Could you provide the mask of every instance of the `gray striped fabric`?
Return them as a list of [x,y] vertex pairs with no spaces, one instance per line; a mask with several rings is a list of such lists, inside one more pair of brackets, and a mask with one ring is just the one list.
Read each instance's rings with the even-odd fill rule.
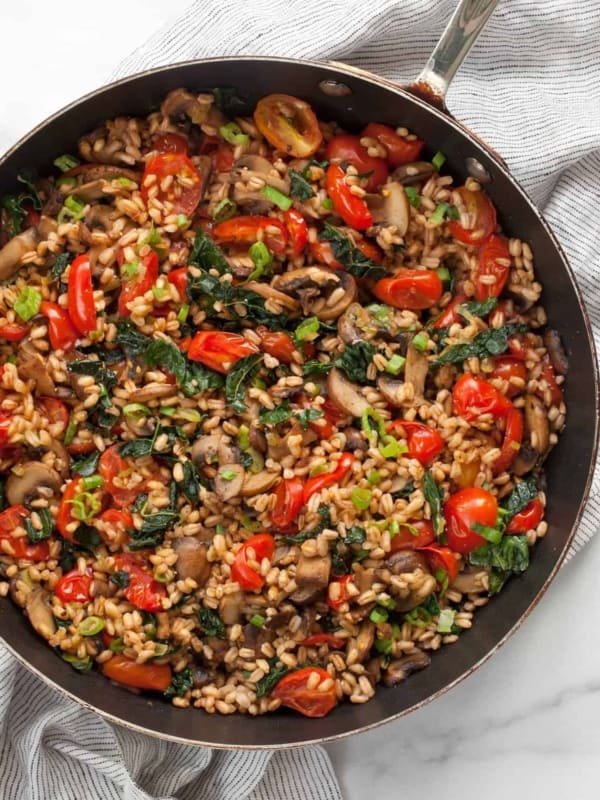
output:
[[[570,258],[589,307],[597,342],[600,308],[598,243],[600,236],[600,8],[596,0],[503,0],[450,90],[449,104],[456,115],[503,155],[509,166],[547,216]],[[113,726],[54,692],[19,666],[0,645],[0,800],[68,800],[174,798],[187,800],[334,800],[341,797],[328,757],[321,747],[271,753],[219,752],[162,742]],[[253,0],[252,5],[231,0],[198,0],[177,20],[167,26],[121,64],[113,78],[171,62],[216,55],[257,54],[342,60],[404,82],[418,73],[454,7],[454,0],[350,0]],[[590,501],[572,551],[579,549],[595,532],[600,522],[600,479],[595,478]]]

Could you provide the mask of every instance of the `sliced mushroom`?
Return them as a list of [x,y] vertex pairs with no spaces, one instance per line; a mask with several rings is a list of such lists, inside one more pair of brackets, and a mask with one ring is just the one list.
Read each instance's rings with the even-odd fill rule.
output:
[[367,400],[359,393],[358,386],[349,381],[345,376],[343,372],[336,367],[329,372],[326,383],[328,396],[335,405],[343,412],[355,418],[360,418],[369,407]]
[[413,385],[415,398],[419,398],[423,396],[429,367],[429,363],[426,355],[415,348],[411,343],[407,348],[404,375],[405,382]]
[[389,341],[400,343],[399,353],[404,356],[412,334],[398,326],[392,314],[389,319],[384,321],[380,320],[365,307],[359,303],[352,303],[338,319],[338,336],[347,344],[352,344],[358,341],[372,339],[376,337]]
[[398,235],[404,236],[408,228],[410,217],[410,205],[402,184],[398,182],[393,181],[384,184],[378,194],[367,194],[363,198],[372,214],[373,219],[376,224],[392,225],[396,226]]
[[365,622],[361,624],[358,635],[356,638],[356,647],[358,651],[358,662],[362,662],[369,654],[374,643],[375,631],[374,625],[369,622]]
[[176,389],[172,384],[166,383],[151,382],[141,387],[136,388],[134,398],[136,402],[143,403],[147,403],[153,400],[176,394]]
[[17,272],[21,265],[21,259],[28,253],[35,250],[39,241],[39,235],[36,227],[31,227],[9,240],[0,250],[0,282],[10,278]]
[[238,206],[243,207],[246,213],[259,214],[265,214],[272,209],[274,204],[263,193],[264,186],[272,187],[285,195],[289,195],[290,185],[289,179],[281,176],[270,161],[263,157],[255,154],[248,154],[243,156],[234,163],[230,176],[230,183],[234,186],[233,197]]
[[243,484],[241,492],[242,497],[250,497],[267,491],[277,483],[280,477],[278,473],[271,473],[264,470],[256,474],[246,474]]
[[430,572],[427,560],[422,554],[413,550],[399,550],[389,556],[385,561],[385,565],[393,575],[396,575],[415,572],[418,569],[427,574],[431,573]]
[[[82,185],[98,181],[113,181],[121,178],[125,178],[132,182],[139,183],[141,179],[141,173],[131,169],[106,163],[88,163],[79,165],[63,174],[67,177],[75,177],[80,181]],[[75,189],[66,182],[64,194],[75,194],[81,198],[80,187]]]
[[313,557],[309,557],[301,553],[298,562],[296,573],[296,583],[298,588],[289,598],[294,602],[300,604],[306,604],[314,602],[325,589],[328,585],[331,568],[331,559],[330,555]]
[[240,496],[245,477],[245,469],[239,464],[232,463],[220,465],[214,480],[214,492],[224,501],[228,501],[236,497]]
[[354,428],[346,428],[344,431],[346,441],[344,449],[351,452],[354,452],[358,450],[367,450],[369,445],[361,432]]
[[201,101],[199,98],[183,88],[178,88],[171,91],[162,102],[161,107],[161,112],[169,117],[176,118],[185,115],[195,124],[199,124],[204,121],[211,107],[211,101],[205,100]]
[[197,537],[184,537],[175,540],[173,543],[173,548],[177,554],[176,570],[179,578],[181,579],[192,578],[200,587],[204,585],[210,576],[211,566],[207,559],[208,544],[201,542]]
[[251,446],[259,452],[263,454],[267,452],[267,442],[265,434],[260,428],[255,425],[251,425],[249,429],[249,441]]
[[104,204],[93,204],[84,217],[85,226],[91,231],[98,230],[105,232],[109,231],[112,227],[115,218],[119,216],[119,212],[112,206]]
[[55,457],[53,465],[54,467],[65,481],[69,476],[71,459],[69,454],[62,442],[57,439],[53,439],[50,445],[49,449],[53,452]]
[[392,377],[391,375],[382,374],[377,377],[377,388],[385,400],[391,405],[395,407],[401,407],[403,403],[402,402],[404,382],[397,378]]
[[[306,315],[313,314],[323,321],[337,319],[357,297],[357,286],[353,277],[348,272],[336,271],[320,266],[310,266],[288,271],[275,277],[271,285],[275,289],[298,299]],[[330,303],[329,298],[341,288],[344,293],[337,293],[341,296]],[[315,310],[314,305],[317,298],[322,298],[326,301]]]
[[514,283],[509,283],[506,289],[506,293],[513,301],[516,310],[520,312],[528,311],[538,301],[541,294],[541,289],[533,288],[533,286]]
[[218,453],[219,445],[223,434],[212,434],[207,436],[202,436],[197,439],[192,446],[190,453],[191,461],[197,466],[201,466],[214,463],[218,461]]
[[50,596],[48,592],[39,586],[28,593],[25,606],[26,613],[32,626],[37,633],[48,640],[56,631],[56,622],[49,601]]
[[459,573],[452,583],[450,584],[450,588],[465,594],[475,593],[479,593],[487,590],[486,577],[489,573],[489,570],[478,568],[470,568],[465,571]]
[[49,373],[44,359],[38,350],[37,351],[31,342],[26,340],[20,344],[17,353],[17,369],[21,378],[35,381],[35,386],[37,394],[44,396],[56,396],[56,388],[53,380]]
[[57,494],[62,484],[62,479],[56,471],[40,461],[30,461],[17,465],[18,472],[13,471],[7,479],[5,486],[6,497],[10,505],[27,504],[38,495],[38,488],[50,488],[53,494]]
[[51,233],[56,232],[57,226],[56,220],[47,215],[43,213],[42,214],[39,221],[36,227],[39,235],[41,239],[48,239]]
[[412,162],[402,165],[394,170],[390,177],[392,181],[397,181],[404,185],[411,185],[426,181],[435,171],[434,167],[430,162],[420,161]]
[[567,374],[569,367],[569,363],[559,335],[557,331],[552,329],[547,329],[543,336],[544,345],[546,346],[551,363],[557,373],[562,374]]
[[232,625],[238,623],[241,618],[241,611],[244,600],[244,596],[242,592],[233,592],[223,596],[219,604],[219,614],[222,620],[225,625]]
[[219,442],[217,450],[218,459],[219,463],[237,463],[239,460],[239,450],[237,446],[228,435],[223,435]]
[[520,476],[528,472],[541,463],[549,448],[550,429],[546,410],[539,398],[529,394],[525,398],[524,408],[525,430],[529,437],[528,441],[524,438],[519,454],[512,467],[513,471]]
[[[122,144],[116,142],[106,126],[102,125],[79,139],[78,146],[79,153],[84,161],[97,163],[105,165],[129,165],[136,160],[130,155]],[[115,132],[124,131],[129,122],[126,118],[118,118],[112,122]]]
[[383,672],[383,684],[386,686],[393,686],[403,681],[413,673],[429,666],[430,662],[430,657],[426,652],[416,649],[416,650],[403,656],[402,658],[393,660]]
[[261,627],[248,623],[243,627],[244,641],[244,647],[254,650],[256,656],[261,655],[261,648],[263,644],[270,642],[275,638],[275,632],[267,627],[265,626]]
[[273,305],[292,316],[297,316],[300,312],[300,305],[298,300],[279,290],[267,283],[262,283],[255,281],[251,281],[246,284],[247,289],[258,294]]

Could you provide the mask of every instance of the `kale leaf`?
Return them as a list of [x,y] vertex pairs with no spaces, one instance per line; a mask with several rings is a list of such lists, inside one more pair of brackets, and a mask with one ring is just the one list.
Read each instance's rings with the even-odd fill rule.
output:
[[359,384],[364,384],[368,382],[367,371],[372,361],[375,351],[374,345],[369,342],[361,340],[353,344],[347,344],[342,355],[334,360],[334,365],[343,371],[350,380]]
[[287,400],[284,400],[272,410],[261,409],[259,416],[259,422],[264,425],[276,425],[288,419],[292,413]]
[[68,370],[73,373],[83,375],[89,375],[93,377],[97,384],[101,384],[108,390],[115,386],[117,382],[117,376],[115,372],[107,368],[102,361],[98,359],[82,359],[68,363]]
[[460,315],[465,317],[468,315],[479,317],[486,317],[497,308],[498,302],[498,297],[489,297],[481,302],[471,301],[458,306],[456,310]]
[[297,544],[315,537],[331,526],[331,514],[328,506],[323,504],[318,507],[318,513],[320,517],[320,522],[312,528],[294,535],[284,536],[281,537],[281,541],[291,544]]
[[471,357],[485,358],[489,356],[499,356],[508,349],[508,341],[511,336],[528,330],[528,326],[520,323],[509,323],[497,329],[490,328],[476,335],[472,341],[450,346],[439,355],[432,365],[434,369],[447,363],[460,363]]
[[175,674],[174,672],[170,685],[164,692],[164,697],[171,697],[175,696],[182,697],[190,690],[193,688],[193,674],[191,668],[187,667]]
[[291,182],[290,195],[291,195],[301,201],[305,201],[316,195],[310,183],[302,173],[295,170],[289,169],[288,173]]
[[199,267],[205,270],[215,269],[221,274],[230,273],[231,271],[228,263],[222,251],[202,229],[197,228],[193,244],[188,259],[188,264]]
[[117,330],[116,343],[131,354],[135,356],[140,354],[145,351],[152,342],[151,338],[139,332],[139,331],[131,321],[127,320],[122,320],[117,323]]
[[205,635],[225,639],[226,637],[226,630],[223,622],[217,611],[212,609],[203,607],[198,610],[197,615]]
[[216,87],[212,90],[215,106],[229,116],[237,116],[248,113],[248,104],[239,93],[238,89],[234,87],[227,87]]
[[241,358],[232,366],[227,375],[225,383],[225,392],[226,400],[233,410],[240,414],[246,410],[245,399],[246,388],[256,375],[262,362],[262,353],[256,353]]
[[442,505],[444,497],[443,492],[435,481],[430,470],[428,470],[423,474],[422,485],[423,491],[425,498],[429,504],[431,511],[431,519],[436,537],[440,542],[445,529],[445,521],[442,512]]
[[51,270],[51,278],[55,280],[59,280],[70,263],[73,257],[71,253],[65,251],[58,255],[55,260]]
[[288,667],[277,663],[277,657],[275,656],[269,660],[270,671],[261,679],[256,684],[256,697],[258,699],[270,693],[275,686],[289,671]]
[[521,511],[538,496],[538,490],[535,478],[530,475],[515,486],[502,505],[504,512],[503,518],[505,525],[514,516]]
[[30,517],[25,518],[24,526],[27,534],[27,538],[30,544],[36,544],[48,539],[52,533],[53,525],[53,520],[48,508],[43,508],[36,510],[42,524],[42,528],[38,529],[34,528]]
[[343,543],[347,545],[356,544],[363,544],[366,538],[366,533],[364,529],[359,526],[355,525],[346,531],[346,536],[342,539]]
[[145,517],[142,524],[142,528],[138,531],[132,531],[129,546],[130,550],[134,550],[143,549],[149,547],[153,548],[162,543],[165,532],[175,524],[178,518],[177,512],[170,509],[166,509],[151,514]]
[[497,593],[512,574],[518,574],[524,572],[529,567],[529,548],[526,536],[504,536],[498,544],[487,543],[483,546],[471,552],[468,556],[468,560],[471,565],[475,566],[492,568],[489,587],[490,594]]
[[101,453],[97,450],[96,450],[88,455],[85,455],[78,459],[72,462],[71,468],[71,472],[80,475],[84,477],[88,477],[96,473]]
[[319,237],[323,241],[329,242],[334,256],[345,268],[350,274],[357,278],[381,278],[387,273],[386,269],[367,257],[359,248],[355,247],[349,237],[333,226],[326,223]]

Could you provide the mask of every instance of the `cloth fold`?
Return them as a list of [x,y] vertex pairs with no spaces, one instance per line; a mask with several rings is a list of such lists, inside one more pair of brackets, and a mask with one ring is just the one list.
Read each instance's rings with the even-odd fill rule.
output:
[[[594,0],[502,0],[454,81],[447,100],[453,112],[504,157],[509,167],[545,214],[567,253],[587,303],[597,344],[599,340],[600,308],[598,243],[600,232],[600,118],[600,8]],[[110,724],[52,690],[18,664],[0,644],[0,798],[30,800],[176,800],[342,800],[326,751],[318,747],[272,752],[220,752],[159,741]],[[117,67],[113,79],[163,64],[216,55],[275,55],[323,60],[335,59],[367,69],[398,82],[407,82],[419,72],[455,6],[455,0],[333,0],[255,0],[250,4],[227,0],[196,0],[179,18],[168,23]],[[600,525],[600,478],[595,477],[589,502],[570,555],[588,541]]]

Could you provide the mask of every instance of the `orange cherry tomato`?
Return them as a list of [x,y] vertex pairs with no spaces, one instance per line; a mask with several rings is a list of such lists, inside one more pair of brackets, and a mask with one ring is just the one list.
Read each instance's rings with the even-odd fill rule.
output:
[[396,420],[388,425],[388,431],[403,429],[406,435],[408,449],[407,456],[418,460],[421,464],[425,465],[431,462],[444,448],[445,444],[443,438],[437,431],[422,423],[412,421],[400,420]]
[[497,525],[498,507],[496,497],[486,490],[476,487],[470,487],[461,490],[450,496],[444,505],[443,511],[446,524],[446,531],[448,546],[454,551],[465,555],[486,544],[486,540],[471,528],[476,523],[493,528]]
[[297,158],[308,158],[316,152],[322,140],[322,136],[317,119],[309,104],[299,98],[285,94],[271,94],[258,101],[254,113],[254,121],[259,131],[273,147]]
[[92,568],[88,567],[83,574],[77,569],[73,569],[62,576],[57,583],[54,589],[55,595],[64,603],[76,602],[79,603],[88,603],[91,599],[90,589],[93,578]]
[[458,220],[449,220],[448,227],[453,237],[461,242],[472,245],[479,245],[489,239],[495,229],[497,220],[495,208],[488,196],[481,190],[475,191],[469,190],[464,187],[460,187],[456,190],[459,194],[468,214],[473,215],[474,219],[473,227],[468,229],[463,227]]
[[337,704],[337,699],[335,683],[332,679],[330,688],[325,691],[319,691],[319,685],[313,688],[308,688],[309,681],[314,673],[319,675],[319,684],[331,679],[331,677],[327,671],[318,667],[305,667],[285,675],[276,685],[270,693],[271,698],[279,699],[282,705],[292,709],[310,718],[320,718],[326,716]]
[[213,238],[220,244],[242,244],[250,246],[261,237],[266,245],[275,255],[282,256],[285,252],[288,240],[288,233],[286,227],[276,219],[271,217],[255,215],[244,215],[231,218],[215,225],[212,231]]
[[436,329],[444,328],[462,320],[457,310],[459,306],[467,302],[466,294],[460,293],[456,295],[444,309],[434,323],[432,327]]
[[401,523],[399,533],[391,537],[391,543],[390,552],[393,553],[402,550],[409,550],[419,549],[435,542],[435,535],[431,520],[420,519],[422,520],[412,520],[405,524]]
[[[509,276],[511,259],[507,241],[504,237],[493,234],[479,248],[478,257],[479,261],[474,280],[475,286],[475,299],[480,302],[490,297],[498,297],[501,293]],[[493,282],[487,283],[491,276]]]
[[294,360],[294,356],[298,351],[291,337],[286,332],[275,332],[271,331],[265,326],[257,326],[256,331],[261,340],[261,349],[281,362],[285,364],[291,364]]
[[449,547],[433,544],[418,548],[426,557],[430,566],[434,573],[439,569],[447,573],[450,584],[458,576],[458,564],[453,552]]
[[338,165],[332,164],[327,168],[326,179],[326,190],[333,204],[333,211],[340,216],[346,224],[358,230],[365,230],[373,224],[373,218],[364,200],[351,192],[351,188],[345,179],[345,171]]
[[[158,186],[157,199],[163,204],[169,203],[171,207],[164,211],[168,214],[183,214],[190,217],[198,206],[202,195],[202,179],[190,158],[183,152],[163,152],[151,159],[146,166],[142,179],[141,194],[144,202],[147,206],[153,187]],[[161,185],[166,177],[173,177],[172,181],[168,189],[162,189]]]
[[254,550],[254,556],[253,560],[260,564],[264,558],[271,560],[275,550],[275,540],[269,534],[261,533],[252,537],[243,544],[236,554],[231,570],[232,579],[238,582],[242,590],[253,591],[262,588],[265,580],[263,576],[248,564],[248,550]]
[[271,519],[274,525],[277,529],[284,530],[292,523],[303,506],[303,492],[304,484],[302,479],[298,477],[294,477],[289,479],[284,479],[279,483],[274,492],[276,499],[275,504],[271,513]]
[[152,148],[162,153],[188,153],[188,141],[184,136],[175,133],[157,134],[152,143]]
[[383,302],[396,308],[414,310],[420,310],[429,308],[437,304],[443,294],[443,283],[435,271],[429,270],[402,269],[392,277],[384,278],[378,281],[372,289],[374,295]]
[[124,488],[121,484],[126,483],[133,472],[132,468],[128,462],[120,456],[118,449],[119,445],[112,445],[103,452],[99,460],[98,471],[104,481],[104,490],[111,495],[114,503],[121,508],[127,508],[132,504],[143,489],[143,484],[139,484],[133,489]]
[[368,155],[367,149],[360,142],[360,137],[348,134],[341,134],[334,137],[328,142],[325,152],[326,159],[337,163],[347,163],[355,167],[359,175],[369,175],[366,187],[367,192],[376,192],[388,179],[389,171],[385,159]]
[[462,417],[468,422],[472,422],[478,419],[482,414],[491,413],[494,417],[506,416],[513,407],[509,400],[489,382],[470,373],[465,373],[456,382],[452,391],[454,413]]
[[387,160],[391,167],[395,168],[404,164],[418,160],[420,157],[425,144],[424,140],[416,139],[408,139],[397,134],[395,130],[389,126],[377,123],[369,123],[364,130],[362,134],[363,137],[369,137],[377,140],[379,144],[385,148],[387,155]]
[[118,301],[118,311],[121,316],[128,316],[131,312],[128,306],[133,300],[144,295],[147,292],[152,289],[158,277],[159,267],[158,257],[154,251],[150,251],[147,255],[144,256],[141,262],[135,265],[126,265],[135,269],[130,278],[121,269],[121,289]]
[[62,537],[71,542],[75,541],[73,533],[67,529],[72,522],[79,522],[73,514],[73,507],[72,502],[76,495],[83,491],[82,484],[82,478],[74,478],[67,486],[62,495],[56,520],[56,525]]
[[28,325],[15,323],[7,323],[4,325],[0,326],[0,339],[4,339],[13,342],[20,342],[29,332],[30,328]]
[[49,549],[48,542],[44,541],[34,545],[30,544],[27,536],[14,536],[15,528],[23,528],[25,520],[29,517],[29,512],[23,505],[19,504],[7,508],[0,513],[0,542],[6,542],[9,546],[11,551],[10,555],[0,546],[0,555],[9,555],[17,559],[27,559],[37,562],[45,560],[49,557]]
[[348,602],[350,596],[348,590],[348,584],[353,581],[354,576],[351,574],[347,574],[334,579],[329,583],[327,595],[327,603],[333,610],[338,611],[344,603]]
[[493,464],[493,470],[494,474],[498,474],[509,469],[519,452],[521,444],[523,432],[523,416],[520,410],[513,407],[508,412],[506,416],[505,431],[500,455]]
[[200,331],[193,337],[187,352],[189,360],[197,361],[218,372],[226,374],[234,363],[241,358],[252,354],[259,353],[260,349],[240,334],[221,331]]
[[112,658],[102,664],[101,669],[103,674],[108,678],[124,685],[142,689],[163,692],[169,687],[172,677],[171,667],[167,664],[159,664],[146,662],[141,664],[120,654],[114,654]]
[[530,530],[535,529],[543,519],[544,511],[544,507],[539,496],[527,505],[524,509],[513,516],[506,527],[506,534],[523,534]]
[[[506,389],[505,393],[506,397],[511,398],[523,392],[525,387],[525,382],[527,378],[527,371],[523,362],[515,357],[509,356],[501,356],[494,359],[494,369],[490,376],[493,379],[501,379],[506,385]],[[514,378],[517,382],[512,382]]]
[[301,255],[308,242],[308,226],[303,216],[295,208],[289,208],[284,215],[284,222],[288,232],[291,258],[296,258]]
[[74,326],[68,313],[56,303],[43,300],[40,306],[40,311],[48,320],[48,331],[51,345],[53,349],[61,349],[65,351],[72,349],[79,337],[79,333]]
[[96,329],[97,317],[93,294],[91,268],[88,255],[80,255],[70,264],[67,291],[67,296],[69,317],[77,331],[85,336]]
[[303,501],[306,505],[312,496],[323,489],[341,482],[344,477],[349,473],[355,460],[354,454],[350,452],[344,452],[338,461],[335,468],[332,472],[325,473],[309,478],[304,485],[303,496]]
[[314,634],[299,643],[300,646],[310,646],[319,647],[325,644],[332,649],[344,649],[347,643],[347,640],[341,637],[337,637],[332,634],[324,633],[320,633],[318,634]]

